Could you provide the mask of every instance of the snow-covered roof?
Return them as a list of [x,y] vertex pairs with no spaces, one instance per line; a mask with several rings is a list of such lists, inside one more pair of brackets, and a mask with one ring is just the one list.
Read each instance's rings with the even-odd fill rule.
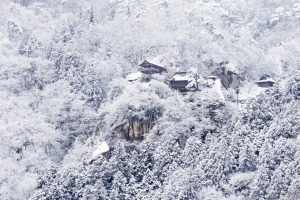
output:
[[188,81],[189,82],[194,80],[193,77],[192,78],[189,74],[185,73],[186,74],[175,74],[172,80],[173,81]]
[[275,82],[272,78],[269,78],[255,82],[258,83],[263,83],[270,82],[275,83]]
[[159,70],[159,72],[161,72],[166,71],[166,68],[162,66],[164,66],[164,65],[156,60],[150,60],[148,59],[146,60],[139,65],[140,66],[143,68],[149,68],[150,66],[150,69],[153,67]]
[[147,58],[143,61],[143,64],[146,60],[149,63],[159,66],[164,68],[164,67],[168,65],[168,55],[166,58],[166,55],[158,55],[158,56]]
[[164,64],[163,64],[162,60],[157,57],[154,58],[146,59],[147,62],[148,60],[148,62],[153,64],[159,66],[163,67]]
[[142,73],[141,72],[137,72],[135,73],[129,74],[126,78],[127,81],[134,81],[138,80],[142,77]]
[[186,75],[188,73],[185,71],[181,72],[175,72],[175,75]]
[[109,147],[106,141],[102,142],[94,152],[92,156],[93,160],[94,159],[101,154],[104,153],[108,152],[110,148]]
[[274,79],[273,79],[268,75],[263,75],[260,80],[255,83],[263,83],[270,82],[275,83]]

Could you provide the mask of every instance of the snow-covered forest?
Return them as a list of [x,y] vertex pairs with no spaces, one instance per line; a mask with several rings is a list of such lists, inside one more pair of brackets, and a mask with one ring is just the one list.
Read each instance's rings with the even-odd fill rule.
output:
[[[2,0],[0,20],[0,200],[31,199],[150,199],[251,200],[300,200],[300,0],[99,0]],[[240,76],[240,99],[252,98],[246,103],[235,104],[236,91],[221,84],[219,79],[214,82],[207,78],[220,68],[220,63]],[[129,82],[127,77],[138,71],[138,65],[148,58],[159,58],[168,72],[162,75],[155,74],[148,80],[141,79]],[[192,78],[196,73],[199,90],[183,94],[169,87],[168,81],[175,71],[190,71]],[[269,74],[276,82],[274,86],[266,89],[257,87],[255,83],[264,74]],[[108,143],[109,151],[102,155],[98,148]]]

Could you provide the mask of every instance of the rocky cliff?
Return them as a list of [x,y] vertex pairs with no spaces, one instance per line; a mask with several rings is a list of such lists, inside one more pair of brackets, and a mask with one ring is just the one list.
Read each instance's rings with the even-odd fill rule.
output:
[[239,86],[241,79],[241,77],[236,73],[227,69],[225,68],[227,67],[221,67],[213,72],[213,76],[214,75],[218,77],[219,77],[223,85],[226,89],[230,88],[235,89]]
[[155,124],[155,121],[156,123],[158,117],[153,115],[148,115],[150,116],[145,116],[145,117],[141,119],[136,117],[131,117],[128,119],[121,125],[116,129],[120,131],[124,134],[125,139],[134,142],[138,142],[143,140],[149,133]]

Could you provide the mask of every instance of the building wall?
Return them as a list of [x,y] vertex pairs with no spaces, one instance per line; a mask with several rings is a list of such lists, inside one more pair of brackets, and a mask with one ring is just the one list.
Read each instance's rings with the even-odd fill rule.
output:
[[186,88],[185,87],[187,86],[188,82],[186,81],[175,81],[170,83],[171,87],[171,88],[181,90],[185,90]]
[[161,73],[162,71],[161,70],[157,68],[152,66],[152,65],[148,66],[141,66],[140,69],[141,72],[147,74]]
[[261,87],[272,87],[273,85],[274,84],[270,82],[267,82],[263,83],[259,83],[257,84]]

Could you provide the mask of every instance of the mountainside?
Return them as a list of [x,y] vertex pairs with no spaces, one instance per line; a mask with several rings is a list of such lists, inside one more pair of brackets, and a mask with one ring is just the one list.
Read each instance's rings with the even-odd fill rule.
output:
[[[151,88],[138,85],[131,85],[124,89],[122,94],[111,102],[107,102],[110,106],[103,104],[105,116],[102,122],[105,133],[93,136],[85,147],[93,151],[96,145],[91,141],[100,141],[106,139],[113,149],[108,161],[101,155],[95,158],[88,157],[88,152],[83,162],[77,166],[71,166],[65,169],[55,168],[51,170],[39,180],[38,190],[32,199],[76,199],[80,198],[95,199],[258,199],[277,199],[281,198],[294,199],[298,198],[300,176],[299,163],[299,131],[300,127],[299,118],[300,109],[299,104],[300,79],[298,74],[290,80],[286,89],[274,88],[259,96],[250,106],[245,113],[238,113],[230,118],[225,127],[219,127],[215,121],[226,120],[227,116],[224,102],[219,102],[217,96],[203,99],[205,91],[183,97],[171,93],[168,88],[164,88],[154,82],[150,82]],[[141,119],[146,118],[149,112],[159,116],[155,126],[142,143],[135,144],[122,136],[122,132],[116,131],[115,126],[133,117]],[[216,119],[203,111],[209,107],[214,107],[213,111],[221,115]],[[144,93],[137,99],[137,95],[131,95],[130,91],[139,94]],[[119,102],[117,98],[130,100],[127,102]]]
[[[0,6],[2,13],[0,17],[0,174],[0,199],[206,199],[298,199],[300,177],[299,151],[300,45],[300,3],[296,0],[265,1],[261,0],[222,1],[190,0],[108,0],[104,1],[88,0],[4,0]],[[200,90],[183,95],[171,89],[166,82],[178,71],[189,71],[192,78],[196,74]],[[133,77],[134,81],[128,80],[128,75],[138,72],[138,64],[149,58],[155,58],[162,62],[168,73],[149,77]],[[213,82],[207,78],[225,67],[232,74],[237,74],[241,81],[224,84],[223,77]],[[264,74],[270,74],[276,81],[275,87],[267,89],[251,87]],[[239,84],[241,91],[240,98],[248,103],[235,106],[235,91],[226,86]],[[105,140],[111,150],[104,157],[96,151]]]

